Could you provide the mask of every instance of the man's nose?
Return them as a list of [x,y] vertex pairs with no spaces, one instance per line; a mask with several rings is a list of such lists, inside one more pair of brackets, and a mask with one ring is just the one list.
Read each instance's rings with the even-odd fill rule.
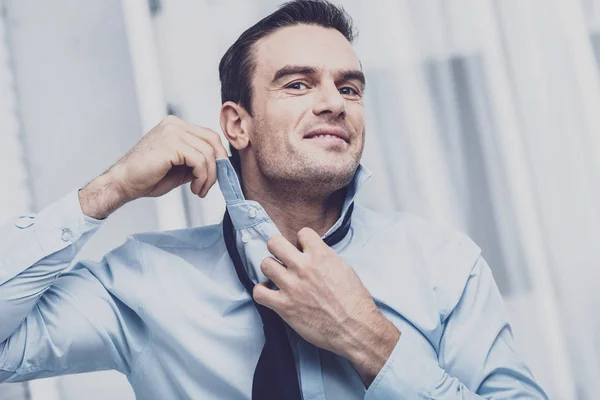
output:
[[317,96],[313,111],[314,115],[328,114],[326,113],[332,114],[333,117],[338,118],[344,118],[346,113],[345,105],[346,106],[344,98],[335,84],[332,83],[320,85],[317,91]]

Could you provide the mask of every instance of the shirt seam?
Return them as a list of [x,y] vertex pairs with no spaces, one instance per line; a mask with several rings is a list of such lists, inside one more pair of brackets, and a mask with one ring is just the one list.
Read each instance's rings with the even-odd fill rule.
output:
[[473,272],[477,265],[481,257],[481,254],[478,254],[471,266],[469,272],[462,288],[460,294],[457,298],[457,300],[453,306],[447,305],[440,310],[440,323],[445,324],[448,320],[456,307],[458,306],[465,295],[466,290],[469,282],[473,274]]

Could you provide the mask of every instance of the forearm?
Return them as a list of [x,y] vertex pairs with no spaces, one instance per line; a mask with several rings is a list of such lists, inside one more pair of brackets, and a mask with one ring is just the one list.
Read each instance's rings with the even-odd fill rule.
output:
[[353,320],[346,325],[348,330],[344,336],[345,341],[342,352],[344,356],[348,359],[359,374],[366,388],[368,388],[388,360],[393,350],[401,336],[401,332],[388,320],[381,313],[376,312],[366,320]]
[[107,172],[91,181],[85,187],[78,191],[78,196],[82,212],[89,217],[99,220],[104,220],[111,214],[126,203],[123,196],[115,183]]

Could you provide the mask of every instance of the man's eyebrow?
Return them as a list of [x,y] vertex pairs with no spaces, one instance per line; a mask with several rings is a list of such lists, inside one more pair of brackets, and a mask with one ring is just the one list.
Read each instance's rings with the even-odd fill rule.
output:
[[345,80],[356,80],[360,82],[363,87],[366,85],[366,81],[365,76],[363,72],[359,70],[347,70],[341,72],[342,78]]
[[[318,73],[318,69],[314,67],[297,65],[286,65],[277,71],[274,76],[273,83],[286,76],[302,74],[303,75],[313,75]],[[359,70],[343,70],[339,72],[343,80],[356,80],[360,82],[363,87],[366,85],[366,81],[365,76],[363,72]]]
[[277,81],[283,77],[291,75],[302,74],[308,75],[312,75],[317,73],[317,69],[313,67],[308,66],[290,65],[286,65],[277,71],[274,76],[273,82]]

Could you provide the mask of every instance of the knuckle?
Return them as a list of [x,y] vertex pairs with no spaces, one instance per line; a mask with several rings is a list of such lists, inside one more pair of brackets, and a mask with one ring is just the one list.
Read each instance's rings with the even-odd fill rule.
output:
[[287,319],[294,317],[296,309],[294,301],[289,297],[291,296],[282,296],[281,300],[281,304],[280,311],[281,316]]
[[165,124],[162,129],[163,133],[167,135],[169,137],[174,136],[181,133],[182,130],[176,125],[172,124]]
[[196,152],[196,154],[198,161],[202,164],[200,165],[204,166],[203,164],[205,161],[206,157],[203,153],[199,152]]
[[308,279],[309,277],[309,275],[305,268],[298,268],[296,273],[299,279],[303,281]]
[[211,130],[210,132],[216,142],[220,143],[221,141],[221,136],[215,131]]
[[215,156],[215,148],[214,150],[213,146],[207,146],[206,150],[205,151],[206,154],[204,155],[211,157],[209,158],[214,158]]
[[211,129],[206,127],[202,127],[202,129],[205,134],[212,139],[214,139],[218,137],[218,133],[215,131]]
[[206,175],[204,169],[202,168],[195,167],[193,170],[194,175],[199,184],[203,184],[206,180]]
[[177,117],[173,115],[168,115],[162,119],[160,124],[163,126],[164,126],[180,122],[180,119]]
[[304,280],[309,279],[312,273],[310,266],[305,263],[300,262],[297,269],[297,274],[300,279]]
[[169,149],[180,152],[183,148],[182,143],[177,136],[173,135],[166,135],[163,140],[163,145],[162,145],[165,149]]

